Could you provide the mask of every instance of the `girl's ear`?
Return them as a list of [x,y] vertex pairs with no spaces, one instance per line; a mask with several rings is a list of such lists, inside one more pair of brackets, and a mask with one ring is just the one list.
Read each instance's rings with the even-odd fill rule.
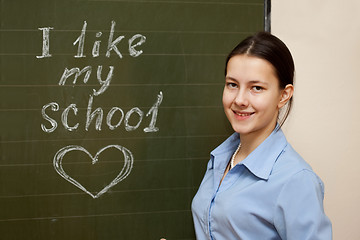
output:
[[283,107],[291,98],[293,96],[294,88],[292,84],[288,84],[288,86],[287,84],[283,90],[281,90],[281,96],[280,100],[278,104],[278,107],[279,109]]

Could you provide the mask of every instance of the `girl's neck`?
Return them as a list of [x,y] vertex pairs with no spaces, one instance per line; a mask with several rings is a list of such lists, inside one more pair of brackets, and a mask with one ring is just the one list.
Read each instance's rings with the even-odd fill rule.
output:
[[236,157],[236,163],[237,163],[243,160],[261,144],[272,132],[275,128],[276,127],[268,129],[268,130],[261,133],[256,133],[256,132],[248,134],[240,134],[241,147]]

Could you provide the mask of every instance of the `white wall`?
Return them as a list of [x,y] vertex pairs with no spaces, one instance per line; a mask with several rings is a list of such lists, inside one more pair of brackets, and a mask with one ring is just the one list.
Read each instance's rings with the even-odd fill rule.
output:
[[301,155],[309,162],[325,183],[325,211],[332,221],[335,240],[351,240],[360,239],[360,105],[360,0],[272,0],[272,33],[284,41],[292,51],[296,67],[296,77],[294,107],[289,119],[284,127],[288,140]]

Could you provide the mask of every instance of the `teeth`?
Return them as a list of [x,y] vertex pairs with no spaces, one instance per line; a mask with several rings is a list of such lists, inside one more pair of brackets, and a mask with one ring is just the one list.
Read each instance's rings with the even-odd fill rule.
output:
[[237,115],[242,116],[249,116],[251,114],[249,113],[243,114],[239,113],[236,113]]

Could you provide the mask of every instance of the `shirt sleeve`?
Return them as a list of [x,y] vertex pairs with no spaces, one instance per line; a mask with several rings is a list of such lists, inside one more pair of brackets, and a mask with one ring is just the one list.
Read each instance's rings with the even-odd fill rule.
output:
[[283,240],[332,240],[332,230],[331,223],[328,217],[325,215],[323,206],[324,190],[322,181],[311,170],[302,170],[291,177],[283,187],[278,197],[275,212],[274,224],[279,234]]

